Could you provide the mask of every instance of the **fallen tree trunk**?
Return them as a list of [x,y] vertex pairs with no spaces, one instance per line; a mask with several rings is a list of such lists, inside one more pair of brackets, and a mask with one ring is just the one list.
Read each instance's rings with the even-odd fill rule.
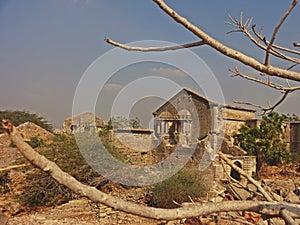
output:
[[53,162],[38,153],[25,142],[17,130],[9,121],[3,120],[2,124],[8,133],[10,138],[20,151],[24,157],[28,159],[30,162],[49,174],[56,180],[78,194],[88,197],[90,200],[101,203],[118,210],[144,217],[168,220],[179,219],[211,214],[212,213],[234,211],[252,211],[269,215],[279,215],[281,209],[285,209],[290,212],[290,216],[300,216],[300,206],[294,204],[263,201],[232,201],[216,203],[197,203],[174,209],[165,209],[149,207],[140,205],[120,199],[111,196],[98,190],[94,187],[83,184],[67,173],[63,171]]

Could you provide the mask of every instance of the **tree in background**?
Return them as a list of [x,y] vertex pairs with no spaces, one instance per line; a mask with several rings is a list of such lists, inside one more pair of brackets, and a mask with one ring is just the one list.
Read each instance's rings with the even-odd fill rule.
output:
[[110,128],[111,129],[116,129],[121,128],[119,129],[130,128],[141,128],[140,119],[136,117],[137,118],[132,119],[128,119],[122,116],[117,116],[119,117],[113,117],[108,121],[108,125]]
[[[27,122],[31,122],[37,125],[50,132],[54,131],[53,130],[53,128],[51,124],[44,118],[34,113],[30,113],[26,111],[22,111],[16,110],[15,111],[11,110],[7,110],[3,111],[0,111],[0,119],[7,119],[11,121],[15,126],[18,126],[23,123]],[[0,128],[0,133],[2,133],[4,132],[3,128]]]
[[256,155],[258,158],[258,170],[264,162],[269,165],[279,165],[290,160],[290,156],[289,151],[286,144],[284,140],[285,136],[284,127],[284,123],[297,118],[294,116],[292,117],[288,115],[280,115],[276,112],[272,112],[263,117],[261,123],[259,127],[251,128],[247,126],[243,126],[239,129],[239,133],[234,135],[235,141],[241,147],[248,152],[249,155]]

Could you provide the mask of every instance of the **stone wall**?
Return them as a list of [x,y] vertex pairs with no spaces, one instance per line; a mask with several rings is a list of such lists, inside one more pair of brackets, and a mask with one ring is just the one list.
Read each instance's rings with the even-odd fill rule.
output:
[[240,127],[247,124],[247,121],[254,121],[255,117],[255,112],[254,110],[250,110],[238,107],[228,106],[224,106],[226,107],[222,107],[222,111],[226,134],[230,136],[237,132]]
[[229,120],[224,120],[225,133],[230,136],[231,136],[235,133],[240,129],[242,125],[246,125],[247,124],[243,121]]
[[146,129],[119,129],[115,131],[115,138],[119,141],[115,143],[121,143],[122,147],[126,147],[140,152],[146,152],[156,147],[155,142],[156,139],[153,133],[153,131]]
[[241,121],[251,120],[255,118],[255,112],[254,110],[250,110],[238,107],[230,106],[226,105],[228,106],[223,107],[224,113],[224,119],[238,120]]

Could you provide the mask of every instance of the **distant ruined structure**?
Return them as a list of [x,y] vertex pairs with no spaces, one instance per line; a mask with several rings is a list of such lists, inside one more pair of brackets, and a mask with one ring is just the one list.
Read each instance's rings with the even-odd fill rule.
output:
[[239,181],[243,179],[229,167],[222,165],[213,149],[218,149],[228,155],[233,161],[237,165],[250,175],[256,172],[256,156],[247,156],[245,151],[233,145],[232,135],[243,125],[247,125],[247,121],[255,120],[255,110],[228,105],[221,105],[208,99],[196,92],[188,88],[184,88],[160,107],[153,113],[154,117],[154,132],[157,137],[168,146],[181,146],[185,148],[198,146],[202,144],[200,158],[205,159],[210,166],[206,174],[214,179],[220,180],[228,178],[228,175]]
[[[219,104],[188,88],[184,88],[167,101],[153,113],[154,119],[154,129],[134,128],[116,129],[109,131],[109,140],[115,147],[119,149],[119,153],[124,156],[126,162],[134,165],[145,166],[154,164],[166,157],[176,148],[187,149],[195,149],[195,155],[191,157],[191,162],[198,164],[202,160],[206,161],[209,166],[206,171],[207,177],[212,180],[225,180],[230,177],[243,183],[244,179],[240,175],[219,160],[215,150],[222,151],[225,155],[232,160],[234,164],[241,168],[249,175],[253,175],[256,171],[256,156],[247,156],[247,152],[239,147],[234,145],[232,135],[237,132],[242,125],[246,125],[250,127],[256,127],[260,125],[260,120],[255,119],[255,110],[235,106]],[[78,132],[97,132],[105,127],[105,122],[91,113],[83,113],[66,119],[63,124],[63,132],[70,134]],[[289,123],[284,126],[286,134],[286,142],[294,152],[300,150],[300,123]]]
[[105,126],[105,121],[97,117],[92,113],[88,112],[87,112],[82,113],[68,118],[63,122],[62,128],[62,132],[68,134],[70,134],[78,132],[91,131],[96,131],[96,132],[100,130]]

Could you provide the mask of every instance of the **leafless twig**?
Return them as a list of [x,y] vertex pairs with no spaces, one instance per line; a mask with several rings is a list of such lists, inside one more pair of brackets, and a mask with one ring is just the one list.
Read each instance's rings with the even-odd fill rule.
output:
[[22,164],[9,166],[4,168],[0,168],[0,172],[2,172],[18,168],[27,167],[25,166],[30,166],[30,164],[26,163],[27,164]]
[[[249,29],[252,22],[253,18],[248,18],[244,24],[243,20],[243,14],[241,13],[239,21],[236,17],[232,17],[229,13],[228,16],[231,21],[232,22],[224,22],[227,24],[237,28],[237,29],[227,32],[227,34],[235,32],[241,32],[245,34],[255,45],[266,52],[269,51],[269,53],[279,58],[293,62],[297,64],[300,64],[300,59],[288,56],[278,51],[278,49],[288,51],[289,49],[278,46],[276,49],[274,43],[272,46],[270,44],[270,42],[266,41],[266,38],[263,38],[254,31],[255,35],[259,38],[258,39],[254,39],[256,38],[251,34],[251,30]],[[296,54],[300,53],[294,50],[291,50],[288,52]],[[255,25],[252,25],[252,30],[254,29]],[[270,46],[271,46],[269,50],[268,50],[268,46]],[[265,45],[261,44],[264,43]]]
[[265,61],[265,65],[267,66],[269,65],[270,51],[271,48],[275,40],[277,35],[280,28],[284,22],[285,20],[291,12],[298,2],[298,0],[293,0],[293,1],[288,9],[282,17],[279,22],[276,26],[273,32],[269,45],[268,44],[266,54]]
[[[173,19],[199,38],[201,41],[201,45],[204,44],[211,47],[226,56],[230,58],[234,59],[263,73],[285,79],[288,79],[296,81],[300,81],[300,74],[299,72],[287,70],[282,68],[273,66],[274,67],[267,66],[261,63],[256,59],[241,52],[235,49],[230,48],[212,37],[198,27],[193,24],[185,18],[180,15],[171,8],[162,0],[153,0],[161,9]],[[133,50],[133,47],[125,46],[119,43],[114,42],[118,44],[114,46],[123,47],[127,49]],[[109,44],[115,41],[109,39]]]
[[[269,42],[265,39],[267,38],[263,37],[261,32],[258,33],[255,29],[256,26],[254,24],[252,27],[252,30],[254,34],[257,38],[258,43],[259,41],[263,41],[266,45],[269,45]],[[277,49],[280,50],[294,54],[299,55],[300,55],[300,51],[297,51],[293,49],[287,48],[277,45],[273,44],[272,47]],[[296,46],[295,45],[296,44],[297,46],[297,43],[295,43],[294,44],[294,47],[298,47]],[[300,44],[299,45],[300,47]]]
[[265,115],[266,113],[274,111],[274,109],[282,103],[287,97],[290,92],[288,91],[286,91],[282,96],[276,103],[272,105],[268,104],[268,105],[269,106],[265,107],[255,104],[247,102],[235,101],[234,102],[234,103],[239,104],[247,105],[252,106],[258,108],[262,111],[262,115]]
[[287,86],[289,87],[285,87],[281,85],[274,83],[270,82],[270,80],[267,80],[267,81],[252,77],[251,77],[240,72],[236,66],[234,69],[235,70],[229,69],[229,71],[233,73],[232,77],[238,76],[248,80],[253,81],[257,83],[262,84],[266,86],[270,87],[274,89],[286,92],[292,92],[298,90],[300,90],[300,86],[293,87]]

